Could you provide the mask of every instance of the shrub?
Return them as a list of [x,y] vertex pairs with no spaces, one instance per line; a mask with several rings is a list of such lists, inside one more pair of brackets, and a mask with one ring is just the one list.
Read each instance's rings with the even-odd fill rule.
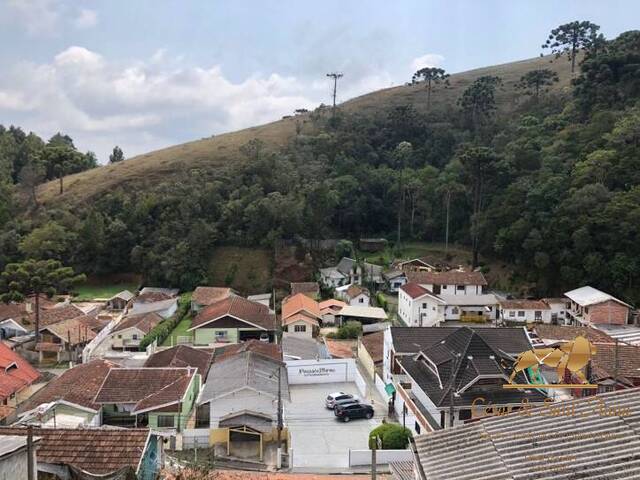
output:
[[354,321],[348,321],[343,325],[339,327],[337,332],[334,338],[341,339],[357,339],[362,333],[362,326],[360,322]]
[[148,334],[144,336],[140,343],[139,349],[142,351],[156,339],[158,344],[161,344],[171,333],[180,321],[189,313],[191,301],[191,292],[189,292],[181,295],[178,301],[178,307],[174,315],[158,324]]
[[388,304],[387,300],[382,292],[378,292],[376,296],[377,304],[387,312]]
[[382,449],[403,449],[407,448],[410,439],[412,435],[410,430],[398,424],[392,423],[384,423],[370,432],[369,439],[369,448],[373,448],[376,437],[381,438]]

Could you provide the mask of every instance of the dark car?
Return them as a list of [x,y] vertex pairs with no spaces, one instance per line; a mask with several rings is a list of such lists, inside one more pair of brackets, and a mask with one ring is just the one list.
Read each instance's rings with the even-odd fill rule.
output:
[[339,400],[334,401],[334,405],[333,409],[335,410],[338,406],[343,405],[354,403],[358,404],[361,403],[358,397],[354,396],[352,397],[346,398]]
[[344,422],[348,422],[352,419],[359,418],[365,418],[369,419],[373,417],[374,413],[374,408],[370,405],[364,404],[357,402],[353,402],[335,406],[334,413],[336,417]]

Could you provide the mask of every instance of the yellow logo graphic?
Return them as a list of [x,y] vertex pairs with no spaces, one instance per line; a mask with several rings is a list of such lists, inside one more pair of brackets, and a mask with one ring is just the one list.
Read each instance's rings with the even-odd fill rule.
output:
[[[597,385],[590,384],[582,371],[589,363],[596,350],[595,346],[582,336],[578,336],[572,341],[566,343],[557,348],[540,348],[528,350],[519,354],[514,364],[512,373],[507,384],[503,385],[503,388],[530,388],[534,386],[538,388],[597,388]],[[553,384],[514,384],[513,382],[517,374],[529,369],[535,377],[540,378],[539,369],[541,364],[556,369],[559,383]],[[561,383],[567,370],[573,374],[582,383]]]

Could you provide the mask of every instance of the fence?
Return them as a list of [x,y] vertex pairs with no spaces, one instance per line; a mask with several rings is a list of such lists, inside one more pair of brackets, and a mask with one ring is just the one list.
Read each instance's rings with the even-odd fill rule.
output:
[[94,352],[100,345],[111,333],[116,324],[123,318],[124,312],[117,317],[111,320],[108,325],[99,332],[84,348],[82,354],[82,362],[85,363],[89,362],[91,360],[91,356]]
[[[383,465],[392,462],[409,461],[413,462],[413,455],[411,450],[376,450],[376,465]],[[372,458],[372,451],[368,449],[364,450],[349,450],[349,467],[364,466],[370,466]]]
[[355,374],[354,375],[354,379],[357,387],[360,393],[363,398],[367,397],[367,384],[365,380],[358,369],[356,368]]

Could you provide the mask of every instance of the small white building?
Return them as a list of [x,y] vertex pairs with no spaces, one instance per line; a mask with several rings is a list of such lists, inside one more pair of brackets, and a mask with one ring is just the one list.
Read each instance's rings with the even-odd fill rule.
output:
[[551,310],[548,304],[541,300],[512,299],[510,300],[499,300],[500,319],[504,322],[541,323],[551,323]]
[[110,345],[112,349],[121,350],[133,349],[137,350],[142,339],[157,325],[163,321],[163,318],[155,312],[144,314],[130,315],[122,319],[112,330],[107,341]]
[[445,320],[445,309],[446,305],[444,301],[420,285],[415,283],[409,283],[400,287],[398,294],[398,315],[407,326],[423,327],[430,326],[437,326]]
[[498,301],[494,294],[464,295],[446,295],[442,294],[438,296],[446,303],[445,314],[445,320],[450,321],[469,321],[473,322],[492,321],[497,320],[498,305]]
[[348,305],[355,306],[370,306],[370,294],[369,290],[365,288],[355,284],[351,284],[347,288],[340,292],[342,298]]
[[393,270],[383,274],[388,286],[388,291],[392,293],[397,293],[402,285],[404,285],[408,282],[407,277],[405,272],[401,270]]
[[547,304],[550,310],[551,324],[565,325],[568,321],[567,316],[567,311],[569,307],[569,300],[566,298],[543,298],[542,301]]

